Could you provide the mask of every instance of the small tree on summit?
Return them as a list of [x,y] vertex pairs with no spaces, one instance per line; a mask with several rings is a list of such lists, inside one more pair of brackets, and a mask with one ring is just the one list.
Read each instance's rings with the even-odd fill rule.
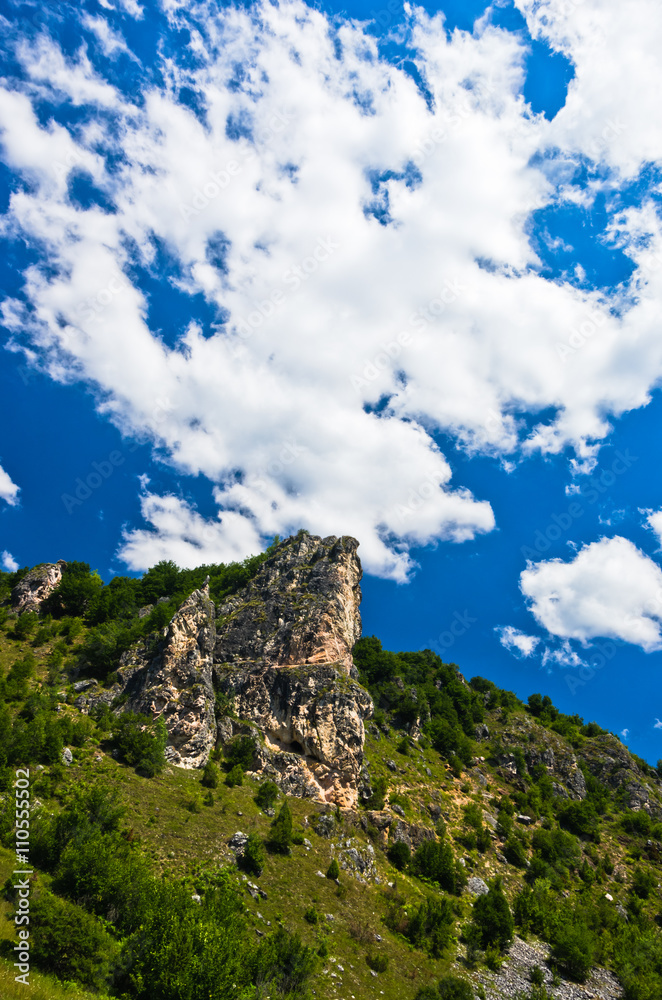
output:
[[285,854],[289,854],[292,841],[292,816],[290,808],[286,799],[283,805],[271,824],[271,835],[269,841],[269,847],[274,851]]

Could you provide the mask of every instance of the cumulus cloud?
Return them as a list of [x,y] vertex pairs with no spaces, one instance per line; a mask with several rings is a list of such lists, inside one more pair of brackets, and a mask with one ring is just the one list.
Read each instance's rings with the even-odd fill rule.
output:
[[[47,36],[16,45],[25,76],[0,88],[0,122],[5,159],[32,182],[13,193],[4,226],[43,249],[44,258],[24,273],[23,298],[5,299],[2,316],[13,342],[60,380],[83,379],[98,389],[100,409],[125,433],[151,439],[160,456],[182,474],[207,476],[220,512],[205,550],[198,513],[170,496],[143,499],[148,528],[127,533],[121,553],[134,569],[153,562],[156,551],[174,558],[212,558],[227,547],[229,524],[244,546],[263,536],[305,527],[317,532],[356,534],[367,570],[401,580],[412,570],[409,548],[442,539],[463,542],[495,527],[491,504],[456,483],[434,435],[448,433],[467,451],[495,454],[509,467],[525,453],[574,450],[577,467],[590,467],[612,416],[645,404],[662,371],[657,305],[662,278],[645,264],[662,239],[651,203],[620,217],[612,233],[638,264],[632,285],[607,295],[545,278],[529,238],[529,217],[536,206],[595,197],[571,180],[582,156],[610,157],[578,145],[578,132],[530,113],[521,96],[527,45],[521,36],[483,23],[473,34],[445,31],[442,18],[413,10],[406,33],[428,95],[403,70],[380,59],[375,42],[357,22],[335,21],[297,1],[240,10],[206,3],[164,3],[174,37],[187,27],[191,38],[186,61],[162,57],[163,87],[146,83],[140,100],[122,93],[91,64],[84,49],[69,57]],[[588,108],[597,97],[598,64],[584,56],[583,28],[575,26],[553,42],[583,60],[575,89]],[[164,301],[186,301],[197,322],[156,327],[141,274],[159,285]],[[90,107],[96,114],[66,128],[39,120],[36,97]],[[85,206],[72,197],[71,178],[82,174],[98,194]],[[649,155],[649,146],[632,142],[630,157]],[[548,28],[526,7],[534,32]],[[90,29],[113,44],[96,19]],[[125,0],[124,9],[139,17],[139,5]]]
[[4,570],[11,573],[15,572],[20,566],[9,551],[5,550],[0,555],[0,559]]
[[662,572],[658,565],[627,539],[616,536],[585,545],[569,563],[556,559],[530,564],[520,577],[521,589],[537,622],[551,634],[566,641],[575,640],[585,644],[599,637],[618,639],[636,645],[649,652],[662,648]]
[[19,487],[14,483],[4,469],[0,465],[0,499],[4,500],[9,506],[15,506],[18,502]]
[[653,727],[655,729],[662,729],[662,721],[659,719],[657,717]]
[[662,510],[657,511],[648,511],[642,512],[647,514],[646,520],[648,525],[653,531],[662,544]]
[[505,626],[494,629],[499,636],[501,644],[507,649],[522,657],[527,658],[533,654],[540,641],[538,637],[527,634],[511,626]]

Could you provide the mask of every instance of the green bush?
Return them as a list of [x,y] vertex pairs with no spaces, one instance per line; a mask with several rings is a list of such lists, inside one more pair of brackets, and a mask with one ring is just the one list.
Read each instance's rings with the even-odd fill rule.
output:
[[438,995],[441,1000],[473,1000],[474,991],[470,983],[465,979],[451,975],[446,975],[440,980],[438,988]]
[[227,774],[225,780],[225,785],[229,787],[234,787],[243,785],[243,781],[244,773],[240,765],[236,763]]
[[574,921],[566,920],[557,930],[552,946],[552,956],[563,968],[569,977],[577,981],[586,982],[594,963],[596,948],[595,936],[586,924],[577,919]]
[[255,752],[255,739],[251,736],[244,735],[235,737],[226,744],[223,751],[226,759],[226,766],[229,771],[239,766],[243,772],[251,768]]
[[427,950],[435,957],[439,957],[450,944],[454,922],[454,916],[452,907],[448,898],[435,899],[429,896],[423,903],[413,909],[404,928],[405,935],[415,946]]
[[238,866],[244,871],[257,877],[261,876],[266,860],[266,852],[261,837],[255,832],[250,834],[244,848],[243,854],[238,859]]
[[435,882],[444,890],[458,895],[466,881],[466,877],[460,867],[456,865],[452,849],[448,842],[425,841],[418,847],[411,860],[410,866],[413,873]]
[[212,789],[217,788],[219,781],[219,772],[217,767],[210,759],[205,766],[201,780],[201,784],[206,787]]
[[155,722],[148,716],[127,711],[121,714],[114,723],[113,744],[125,762],[147,777],[153,777],[161,772],[165,765],[164,752],[168,737],[164,721],[160,718]]
[[340,869],[337,861],[334,857],[331,861],[326,873],[326,876],[328,879],[335,880],[339,879],[340,873]]
[[273,808],[277,800],[279,791],[278,787],[274,781],[268,779],[261,782],[254,798],[255,803],[263,810]]
[[305,910],[304,915],[305,920],[312,925],[317,925],[319,922],[319,914],[317,910],[313,904],[307,909]]
[[493,944],[503,951],[512,940],[514,929],[514,923],[508,902],[503,891],[501,880],[497,878],[487,894],[478,897],[474,904],[472,914],[472,923],[479,933],[480,946],[484,949]]
[[408,845],[402,841],[397,841],[390,845],[387,852],[387,856],[389,860],[398,870],[403,871],[409,863],[411,856],[411,851]]
[[369,952],[366,956],[366,963],[369,968],[379,973],[387,971],[389,961],[387,955],[380,954],[374,955]]
[[112,939],[96,918],[82,908],[47,892],[42,892],[31,902],[31,957],[37,966],[63,980],[74,980],[93,990],[101,990],[107,983],[111,964],[115,956],[117,949]]
[[288,803],[286,799],[278,813],[272,822],[268,845],[270,849],[279,853],[290,854],[292,839],[292,814]]

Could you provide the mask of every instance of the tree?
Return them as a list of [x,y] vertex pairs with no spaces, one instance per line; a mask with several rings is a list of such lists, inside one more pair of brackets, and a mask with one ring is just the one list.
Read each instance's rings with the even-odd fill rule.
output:
[[114,725],[114,745],[124,760],[148,777],[153,777],[161,771],[165,765],[164,752],[168,736],[164,721],[160,717],[155,724],[149,716],[126,712],[117,719]]
[[480,946],[484,949],[491,945],[495,945],[503,951],[513,939],[514,923],[508,902],[503,891],[501,879],[497,877],[488,893],[477,898],[474,904],[472,916],[472,923],[479,933]]
[[331,861],[326,873],[326,877],[332,880],[336,880],[339,878],[340,872],[339,866],[337,861],[334,857]]
[[473,1000],[474,995],[474,991],[470,983],[465,979],[451,975],[442,977],[439,983],[438,994],[441,1000]]
[[278,794],[278,787],[275,782],[268,780],[264,780],[260,785],[254,798],[255,803],[264,810],[273,808],[277,800]]
[[205,766],[202,777],[201,784],[205,787],[212,789],[218,787],[219,775],[217,767],[210,759]]
[[241,786],[243,783],[243,771],[240,765],[238,764],[233,766],[226,776],[225,783],[228,787],[232,787]]
[[280,810],[272,822],[269,843],[270,848],[278,853],[289,854],[290,852],[292,840],[292,814],[286,798]]
[[409,846],[402,841],[397,841],[389,846],[387,856],[389,860],[397,869],[401,871],[405,869],[410,861],[411,853]]
[[244,871],[257,877],[261,875],[266,859],[266,855],[263,843],[260,837],[257,833],[251,833],[244,847],[244,850],[238,859],[238,866]]

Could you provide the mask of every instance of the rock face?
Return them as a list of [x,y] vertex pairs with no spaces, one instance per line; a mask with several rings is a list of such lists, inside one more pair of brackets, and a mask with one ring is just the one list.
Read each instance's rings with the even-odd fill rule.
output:
[[354,806],[357,798],[357,788],[363,757],[364,733],[363,719],[372,713],[372,702],[367,692],[335,665],[327,664],[313,667],[303,666],[288,668],[252,666],[242,669],[215,668],[218,688],[229,700],[233,715],[256,725],[263,739],[259,750],[260,770],[270,773],[280,763],[290,789],[299,782],[302,795],[332,800],[345,807]]
[[215,744],[222,746],[237,736],[250,736],[254,742],[253,771],[272,778],[288,793],[351,808],[357,803],[364,748],[364,721],[374,710],[369,694],[356,682],[351,650],[361,631],[359,610],[361,570],[355,538],[323,538],[302,532],[280,544],[247,586],[215,610],[206,585],[185,601],[165,631],[157,650],[139,646],[123,656],[115,687],[90,698],[90,703],[124,697],[122,708],[163,718],[170,738],[165,754],[172,763],[185,768],[204,767]]
[[63,569],[66,565],[66,561],[61,560],[53,564],[45,563],[31,569],[18,583],[13,589],[11,597],[13,609],[19,613],[37,611],[42,603],[60,583]]
[[214,625],[215,609],[206,586],[192,594],[175,615],[166,630],[161,650],[152,658],[143,650],[125,655],[118,673],[123,692],[129,696],[124,708],[135,712],[162,717],[168,730],[169,740],[166,756],[178,766],[190,768],[204,766],[216,740],[215,695],[212,681],[213,651],[216,637]]
[[350,537],[320,539],[303,532],[279,547],[244,590],[220,606],[218,610],[216,647],[214,657],[216,663],[233,663],[258,662],[265,666],[284,666],[331,663],[337,664],[348,674],[352,669],[351,649],[362,633],[359,606],[361,598],[360,584],[362,572],[357,554],[358,542]]

